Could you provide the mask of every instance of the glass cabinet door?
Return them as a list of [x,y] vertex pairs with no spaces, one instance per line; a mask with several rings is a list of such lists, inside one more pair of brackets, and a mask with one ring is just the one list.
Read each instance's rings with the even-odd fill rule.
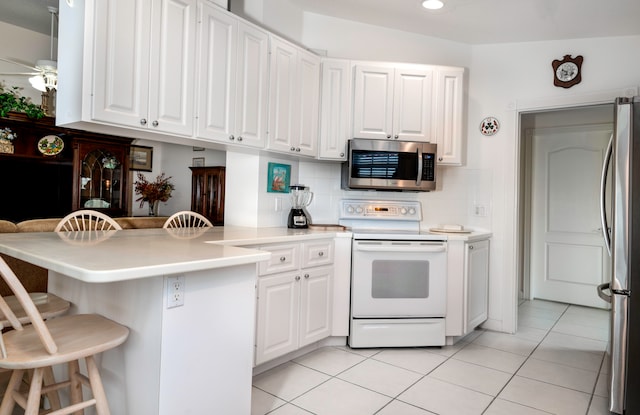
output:
[[94,149],[86,154],[82,160],[80,179],[80,204],[81,208],[100,209],[120,208],[122,196],[122,173],[123,169],[122,162],[115,154],[103,149]]

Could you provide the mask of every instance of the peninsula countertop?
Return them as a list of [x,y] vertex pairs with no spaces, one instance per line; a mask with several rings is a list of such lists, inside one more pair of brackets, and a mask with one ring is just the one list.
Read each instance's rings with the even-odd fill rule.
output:
[[273,228],[212,227],[214,228],[152,229],[134,229],[113,231],[12,233],[0,234],[0,252],[85,282],[101,283],[151,277],[160,275],[227,267],[258,262],[269,259],[269,252],[242,246],[335,237],[338,233],[350,238],[350,233],[344,232]]

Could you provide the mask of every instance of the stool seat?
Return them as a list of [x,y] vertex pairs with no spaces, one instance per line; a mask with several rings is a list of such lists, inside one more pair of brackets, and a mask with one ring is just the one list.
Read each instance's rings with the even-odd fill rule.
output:
[[129,333],[129,329],[102,316],[95,314],[79,314],[59,317],[45,322],[48,329],[58,348],[56,353],[50,354],[41,343],[37,333],[33,326],[27,326],[21,331],[15,330],[5,333],[3,337],[8,357],[0,360],[0,367],[7,369],[30,369],[60,364],[94,355],[118,346],[126,340]]
[[[69,310],[71,303],[51,293],[37,292],[33,292],[28,294],[36,307],[41,317],[45,320],[65,314]],[[3,297],[7,304],[21,323],[24,324],[29,324],[29,318],[17,299],[14,295]],[[6,326],[10,323],[0,309],[0,324]]]

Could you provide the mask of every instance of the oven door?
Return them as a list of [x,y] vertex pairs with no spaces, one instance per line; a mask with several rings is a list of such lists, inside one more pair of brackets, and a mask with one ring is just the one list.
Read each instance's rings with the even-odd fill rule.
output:
[[353,246],[352,277],[352,318],[377,318],[444,317],[446,309],[446,242],[417,241],[355,240]]

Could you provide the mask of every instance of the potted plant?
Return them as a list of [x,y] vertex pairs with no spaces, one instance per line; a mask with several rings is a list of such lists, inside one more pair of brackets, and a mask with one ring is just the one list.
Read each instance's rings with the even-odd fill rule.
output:
[[135,193],[141,196],[135,200],[140,202],[140,207],[143,207],[145,202],[149,202],[149,216],[158,216],[158,205],[160,201],[165,202],[171,197],[171,194],[175,186],[169,182],[170,177],[166,177],[164,172],[158,176],[154,182],[149,182],[142,173],[137,173],[138,180],[134,183],[135,187]]
[[29,98],[23,96],[19,93],[20,88],[15,86],[9,89],[5,88],[4,84],[0,83],[0,117],[7,117],[10,112],[18,112],[25,113],[29,119],[42,119],[45,115],[44,110],[39,106],[33,104]]

